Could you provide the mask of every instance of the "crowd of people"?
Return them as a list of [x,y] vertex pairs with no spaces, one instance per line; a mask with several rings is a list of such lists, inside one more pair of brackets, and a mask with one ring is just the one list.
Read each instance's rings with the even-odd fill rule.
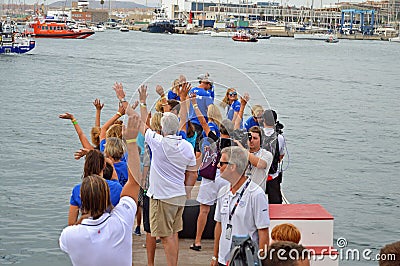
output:
[[[197,181],[201,179],[197,199],[200,205],[195,242],[188,248],[201,252],[201,239],[211,207],[216,204],[214,219],[216,223],[213,255],[210,259],[210,265],[226,265],[230,259],[233,236],[248,235],[262,253],[268,253],[270,235],[269,204],[281,204],[282,161],[285,155],[285,140],[282,133],[283,126],[278,122],[276,112],[260,105],[251,106],[251,116],[245,120],[244,112],[250,98],[246,92],[240,98],[236,88],[228,88],[223,99],[217,102],[213,80],[206,74],[199,77],[193,88],[183,75],[172,82],[171,90],[166,91],[158,84],[156,91],[159,97],[154,105],[155,113],[147,108],[148,87],[141,85],[138,91],[139,99],[131,104],[126,101],[126,94],[121,83],[115,83],[113,87],[119,102],[118,111],[102,125],[100,125],[101,110],[105,106],[97,98],[93,103],[96,109],[95,125],[91,131],[91,143],[80,127],[77,119],[70,113],[61,114],[59,118],[71,120],[83,147],[74,154],[76,159],[85,158],[82,182],[72,189],[67,227],[62,231],[60,238],[60,248],[69,255],[74,265],[132,265],[132,234],[141,235],[141,222],[146,235],[147,265],[154,265],[157,239],[163,244],[167,265],[177,265],[179,251],[178,234],[183,228],[182,214],[193,187]],[[271,232],[272,246],[287,246],[294,249],[305,249],[298,245],[301,235],[293,225],[284,225]],[[262,265],[273,265],[266,258]],[[302,260],[300,265],[309,265],[306,260]],[[124,122],[119,118],[127,116]]]

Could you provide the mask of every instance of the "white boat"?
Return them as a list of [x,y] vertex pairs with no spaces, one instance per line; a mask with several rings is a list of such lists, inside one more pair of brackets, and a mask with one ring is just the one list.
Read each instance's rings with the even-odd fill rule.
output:
[[213,37],[224,37],[233,38],[231,37],[235,36],[236,32],[230,31],[223,31],[219,32],[211,32],[210,36]]
[[389,41],[392,42],[400,42],[400,21],[399,24],[399,35],[398,36],[393,38],[389,38]]
[[198,31],[198,33],[196,34],[201,35],[211,35],[213,31],[209,30],[201,30],[203,31]]
[[328,33],[314,32],[310,33],[306,32],[304,33],[294,33],[294,37],[295,39],[308,40],[322,40],[324,41],[332,37],[332,38],[337,39],[337,38],[336,34]]
[[97,25],[91,26],[90,29],[96,32],[103,32],[105,31],[105,27],[103,25],[99,24]]
[[400,36],[393,38],[389,38],[389,41],[392,42],[400,42]]
[[122,26],[120,29],[121,32],[129,32],[129,28],[125,26]]

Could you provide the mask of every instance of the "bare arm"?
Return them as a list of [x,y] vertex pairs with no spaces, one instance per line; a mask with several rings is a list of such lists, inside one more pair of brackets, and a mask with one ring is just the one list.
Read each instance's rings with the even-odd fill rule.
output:
[[139,129],[142,134],[145,135],[145,131],[147,130],[148,126],[146,125],[146,121],[148,116],[147,105],[146,106],[147,92],[147,86],[143,85],[142,84],[138,91],[139,92],[140,110],[141,121],[142,121],[141,125]]
[[235,129],[239,129],[241,124],[245,107],[250,98],[248,93],[244,93],[243,98],[242,96],[240,100],[241,104],[240,109],[238,113],[237,114],[237,118],[235,119],[234,128]]
[[267,166],[267,161],[264,160],[259,157],[258,157],[253,154],[249,152],[248,153],[249,161],[251,165],[256,167],[257,168],[265,169]]
[[187,116],[188,112],[188,103],[187,99],[188,93],[191,88],[191,85],[188,83],[183,83],[181,88],[179,90],[179,96],[181,100],[181,104],[180,102],[181,107],[179,115],[180,117],[180,130],[184,131],[186,133]]
[[[193,169],[194,170],[187,170],[185,173],[185,183],[184,181],[186,193],[188,199],[192,198],[191,197],[191,192],[196,182],[198,176],[197,171]],[[196,166],[193,168],[197,169]]]
[[265,252],[266,252],[269,244],[269,228],[264,228],[262,229],[258,229],[259,242],[259,246],[260,252],[261,257],[263,257]]
[[68,220],[68,226],[73,225],[77,222],[79,213],[79,208],[78,206],[70,205],[69,209]]
[[119,107],[118,112],[111,117],[101,128],[100,135],[100,140],[102,140],[106,138],[106,133],[110,126],[114,124],[121,116],[125,114],[125,110],[124,106],[120,104]]
[[[157,85],[156,88],[156,90],[157,94],[161,97],[161,101],[163,107],[164,106],[168,104],[167,97],[165,95],[163,87],[161,85]],[[165,112],[164,108],[163,109]]]
[[101,111],[104,106],[104,102],[102,105],[100,101],[100,100],[96,98],[93,103],[93,104],[96,108],[96,115],[95,122],[95,126],[100,127],[100,121]]
[[140,119],[137,113],[134,112],[132,108],[129,105],[127,111],[129,116],[128,120],[128,124],[124,132],[124,136],[127,142],[128,150],[128,180],[123,189],[121,193],[121,197],[128,196],[134,199],[136,203],[137,203],[140,186],[137,180],[141,180],[140,165],[140,161],[138,147],[136,140],[138,134],[140,123]]
[[212,260],[210,265],[213,266],[218,266],[218,259],[219,247],[219,243],[221,235],[222,230],[221,227],[221,222],[216,222],[214,233],[214,243],[213,256],[217,258],[217,260]]
[[59,114],[59,118],[64,119],[70,119],[73,124],[83,148],[88,149],[93,149],[93,147],[88,140],[85,134],[84,134],[77,121],[72,114],[69,113]]

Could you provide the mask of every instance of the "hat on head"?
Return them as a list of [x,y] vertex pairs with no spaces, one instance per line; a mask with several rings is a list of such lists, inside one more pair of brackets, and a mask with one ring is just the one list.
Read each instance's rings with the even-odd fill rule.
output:
[[274,110],[268,109],[267,111],[266,109],[263,115],[263,119],[265,124],[269,126],[274,126],[276,122],[277,116],[276,112]]
[[205,73],[207,74],[202,74],[198,76],[199,82],[202,83],[202,82],[209,83],[213,84],[213,80],[211,78],[210,80],[209,73]]

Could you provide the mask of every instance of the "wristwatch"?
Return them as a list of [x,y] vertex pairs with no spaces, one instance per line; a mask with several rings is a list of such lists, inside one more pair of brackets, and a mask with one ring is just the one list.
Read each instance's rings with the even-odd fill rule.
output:
[[219,260],[216,258],[218,257],[212,256],[211,260],[215,261]]
[[125,96],[124,98],[120,99],[121,104],[122,102],[126,102]]

